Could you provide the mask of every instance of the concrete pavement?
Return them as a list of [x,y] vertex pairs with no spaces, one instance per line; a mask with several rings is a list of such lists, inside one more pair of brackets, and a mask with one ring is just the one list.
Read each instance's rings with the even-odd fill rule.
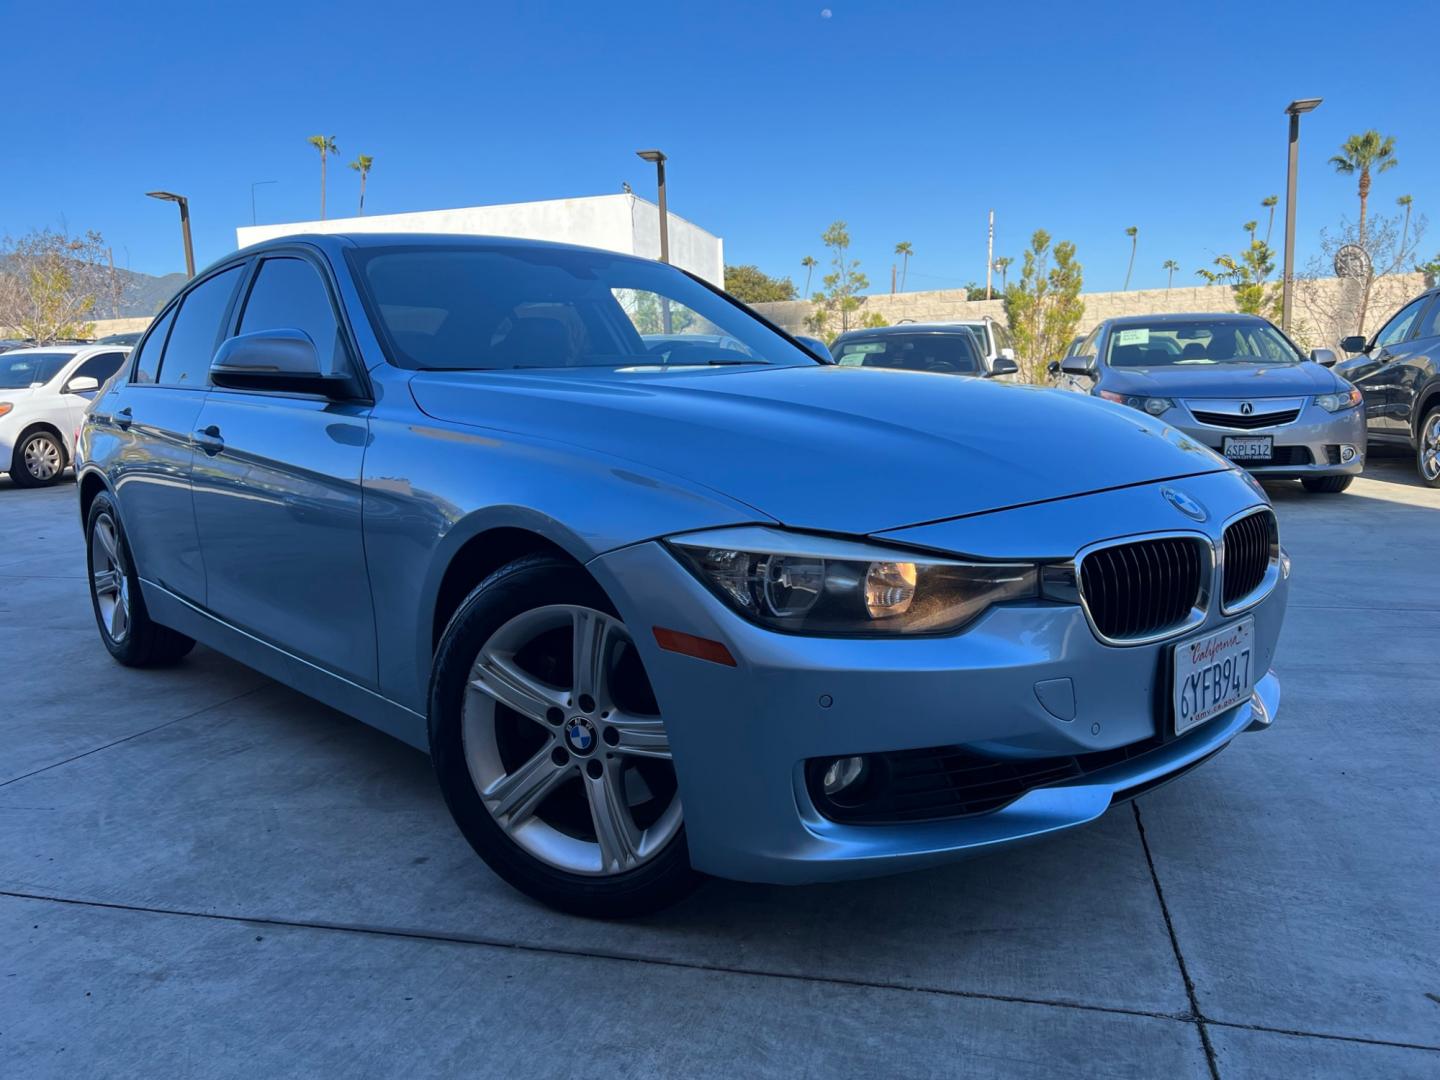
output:
[[791,1075],[1434,1076],[1440,1073],[1440,921],[1434,916],[1440,857],[1436,852],[1440,619],[1440,492],[1420,488],[1407,461],[1381,461],[1345,495],[1318,498],[1278,483],[1271,489],[1297,569],[1278,665],[1286,696],[1274,730],[1242,739],[1204,768],[1081,830],[935,873],[796,890],[713,882],[677,909],[638,923],[590,923],[542,910],[493,878],[451,825],[422,755],[201,648],[174,671],[129,672],[103,653],[90,616],[73,485],[31,493],[0,480],[0,655],[7,663],[0,731],[0,1075],[315,1075]]

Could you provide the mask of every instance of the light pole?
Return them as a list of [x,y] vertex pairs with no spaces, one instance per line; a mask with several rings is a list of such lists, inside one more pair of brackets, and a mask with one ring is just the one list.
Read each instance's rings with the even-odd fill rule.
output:
[[275,180],[256,181],[251,183],[252,219],[252,226],[257,224],[255,191],[258,186],[279,183]]
[[658,149],[637,151],[637,156],[656,165],[657,174],[660,239],[660,261],[669,263],[668,231],[668,218],[666,196],[665,167],[666,155]]
[[193,278],[195,274],[195,267],[193,253],[188,206],[188,199],[180,195],[163,191],[154,191],[147,193],[148,197],[177,203],[179,208],[186,262],[187,276]]
[[1320,98],[1294,99],[1286,108],[1289,120],[1287,187],[1282,292],[1282,330],[1288,333],[1291,327],[1294,285],[1294,244],[1299,126],[1301,114],[1312,111],[1322,103]]

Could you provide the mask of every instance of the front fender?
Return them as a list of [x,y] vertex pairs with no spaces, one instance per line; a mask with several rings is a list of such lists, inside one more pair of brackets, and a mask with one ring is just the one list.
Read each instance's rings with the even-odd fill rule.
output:
[[469,540],[498,528],[520,529],[542,538],[583,563],[617,548],[681,531],[773,520],[744,504],[660,470],[640,471],[630,462],[551,441],[438,421],[407,409],[376,409],[364,469],[364,525],[367,563],[377,618],[380,684],[387,698],[423,714],[432,658],[432,632],[435,604],[448,566]]

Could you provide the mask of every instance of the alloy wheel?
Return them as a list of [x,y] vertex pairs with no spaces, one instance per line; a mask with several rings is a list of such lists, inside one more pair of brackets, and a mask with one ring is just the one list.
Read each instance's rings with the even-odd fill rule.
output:
[[470,777],[490,815],[519,847],[544,863],[569,873],[610,877],[636,869],[662,851],[682,826],[682,815],[667,733],[632,639],[620,620],[586,606],[552,605],[521,613],[498,628],[479,650],[468,676],[461,719],[464,753]]
[[46,436],[37,435],[27,441],[22,450],[22,457],[26,468],[31,477],[40,482],[49,481],[59,474],[62,468],[62,459],[60,449],[54,440]]
[[1419,455],[1419,467],[1425,479],[1432,482],[1440,478],[1440,412],[1434,412],[1429,418],[1422,433]]
[[118,644],[129,636],[131,624],[131,608],[129,590],[129,579],[113,518],[107,513],[97,514],[92,530],[90,550],[90,563],[92,582],[102,627],[111,640]]

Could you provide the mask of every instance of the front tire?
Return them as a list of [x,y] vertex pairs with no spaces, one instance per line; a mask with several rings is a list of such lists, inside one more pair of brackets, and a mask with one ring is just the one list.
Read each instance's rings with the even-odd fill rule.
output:
[[93,610],[103,643],[112,656],[123,665],[131,667],[152,667],[173,664],[189,653],[195,645],[194,640],[152,620],[145,606],[137,572],[114,504],[108,493],[95,496],[87,516],[87,557]]
[[1428,411],[1421,423],[1417,443],[1417,468],[1421,481],[1431,487],[1440,487],[1440,404]]
[[26,433],[15,445],[10,466],[11,479],[19,487],[40,487],[52,485],[60,479],[66,466],[66,456],[64,447],[59,438],[50,432],[41,430]]
[[1334,494],[1343,492],[1353,483],[1353,476],[1343,475],[1341,476],[1309,477],[1302,478],[1302,483],[1306,491],[1310,493],[1319,493]]
[[601,918],[633,917],[665,908],[690,892],[701,878],[690,866],[677,785],[664,723],[631,636],[600,587],[578,565],[554,556],[529,556],[496,571],[465,599],[444,633],[433,666],[429,704],[431,757],[442,792],[461,833],[496,874],[527,895],[561,911]]

